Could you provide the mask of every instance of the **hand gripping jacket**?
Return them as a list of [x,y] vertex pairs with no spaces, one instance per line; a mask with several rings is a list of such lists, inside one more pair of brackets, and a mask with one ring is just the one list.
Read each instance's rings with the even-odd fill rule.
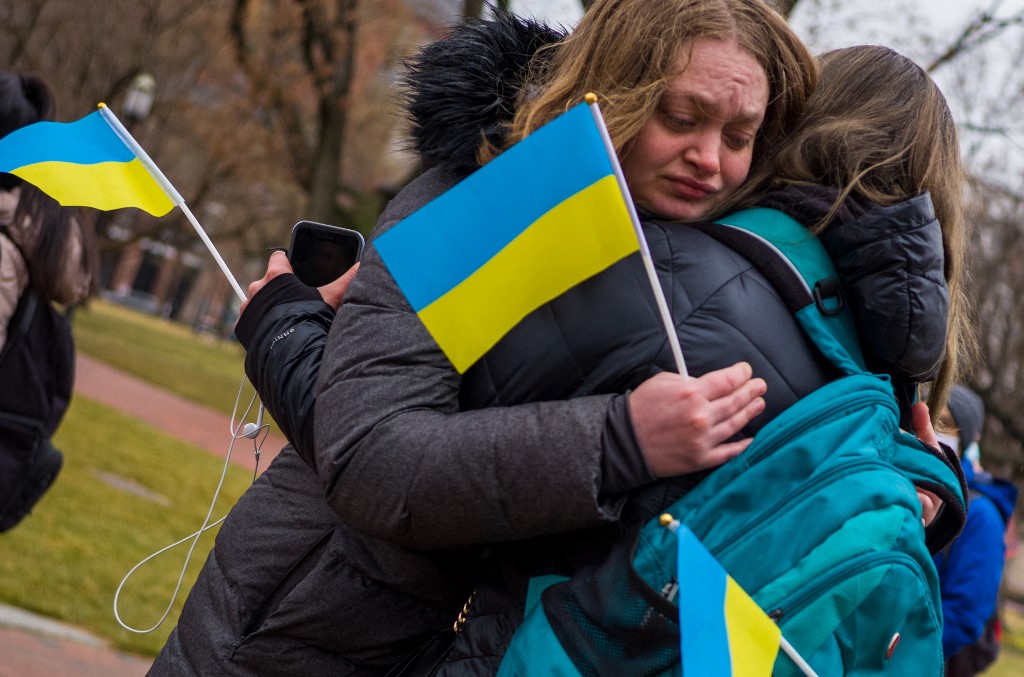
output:
[[[710,225],[704,230],[753,261],[777,289],[815,344],[845,375],[800,400],[761,430],[746,451],[716,471],[666,510],[691,529],[730,574],[780,626],[784,636],[820,675],[942,675],[941,613],[938,580],[926,543],[914,484],[931,487],[945,499],[944,510],[963,512],[965,488],[940,451],[929,449],[898,427],[898,409],[888,377],[868,372],[832,265],[820,242],[795,221],[775,210],[758,208],[727,217],[728,225]],[[654,519],[613,549],[607,559],[563,581],[538,580],[535,589],[547,584],[517,632],[501,666],[500,675],[680,675],[677,597],[687,595],[687,580],[676,580],[676,536]],[[797,675],[800,670],[780,651],[774,675]]]

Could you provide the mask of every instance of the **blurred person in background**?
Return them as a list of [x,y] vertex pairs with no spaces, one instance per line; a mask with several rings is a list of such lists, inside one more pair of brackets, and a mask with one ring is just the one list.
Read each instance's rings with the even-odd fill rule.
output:
[[[99,262],[92,227],[77,210],[61,207],[56,201],[12,174],[0,173],[0,384],[0,513],[0,531],[10,530],[24,518],[53,483],[62,466],[63,456],[50,442],[69,404],[74,380],[74,351],[69,322],[55,304],[66,310],[86,300],[93,289]],[[0,70],[0,139],[22,127],[54,118],[55,104],[52,90],[41,78]]]
[[940,440],[958,452],[970,492],[970,500],[966,524],[961,535],[934,557],[940,580],[943,617],[943,651],[946,658],[946,676],[961,677],[979,674],[997,660],[1002,631],[999,613],[999,592],[1005,561],[1008,555],[1005,536],[1013,530],[1012,518],[1018,491],[1009,481],[994,477],[982,469],[979,444],[984,425],[985,409],[980,396],[962,385],[953,388],[946,410],[942,412],[942,421],[948,429],[957,429],[958,434],[940,435]]

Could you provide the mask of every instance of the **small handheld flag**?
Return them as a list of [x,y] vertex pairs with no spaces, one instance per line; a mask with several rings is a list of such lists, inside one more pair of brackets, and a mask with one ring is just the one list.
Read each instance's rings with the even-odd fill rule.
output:
[[780,628],[734,580],[689,529],[667,514],[660,521],[677,534],[678,542],[677,577],[679,594],[680,646],[683,675],[715,675],[743,677],[771,676],[780,647],[808,677],[816,677],[815,672],[782,636]]
[[164,188],[153,178],[133,151],[120,139],[99,110],[77,121],[65,123],[44,121],[20,128],[0,140],[0,171],[13,174],[36,186],[65,206],[85,206],[105,210],[135,206],[155,216],[162,216],[171,210],[174,204]]
[[44,121],[23,127],[0,139],[0,172],[13,174],[32,184],[65,206],[82,206],[105,210],[134,207],[158,217],[167,214],[175,206],[180,207],[212,255],[241,301],[245,302],[246,296],[216,248],[172,184],[107,106],[101,103],[97,111],[79,120],[67,123]]
[[[640,249],[649,265],[649,254],[596,103],[578,105],[542,127],[376,239],[375,247],[405,296],[456,370],[463,373],[492,347],[530,312]],[[648,265],[654,293],[667,320],[667,305],[652,266]],[[686,373],[674,327],[668,318],[667,326],[681,373]]]

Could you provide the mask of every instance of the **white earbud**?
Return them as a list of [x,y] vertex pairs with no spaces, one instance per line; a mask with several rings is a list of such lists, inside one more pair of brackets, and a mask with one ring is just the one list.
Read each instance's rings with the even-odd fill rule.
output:
[[261,403],[258,408],[257,419],[255,423],[246,423],[242,429],[242,436],[248,439],[255,439],[259,434],[263,426],[263,420],[265,408]]

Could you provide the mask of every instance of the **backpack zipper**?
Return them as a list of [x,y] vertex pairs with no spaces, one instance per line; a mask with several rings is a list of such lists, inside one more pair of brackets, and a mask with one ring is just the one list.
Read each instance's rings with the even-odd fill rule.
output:
[[834,587],[837,580],[846,580],[883,562],[894,565],[903,565],[919,580],[924,588],[929,588],[920,565],[911,555],[898,551],[886,551],[865,553],[833,570],[820,574],[808,585],[799,590],[792,592],[779,604],[771,605],[778,613],[780,617],[792,618],[802,610],[825,589]]
[[[747,458],[748,465],[754,465],[786,443],[803,434],[808,430],[816,426],[823,420],[833,417],[837,408],[834,403],[826,409],[803,421],[797,426],[781,426],[782,430],[775,436],[762,441],[758,448]],[[892,398],[876,391],[864,393],[856,393],[844,400],[840,406],[847,407],[857,405],[874,403],[891,404]]]
[[750,520],[731,532],[727,537],[722,539],[725,545],[713,552],[716,558],[720,558],[728,553],[742,542],[737,536],[746,532],[745,539],[749,539],[758,529],[762,525],[770,523],[776,514],[789,505],[813,490],[837,474],[846,472],[862,466],[874,466],[886,469],[891,469],[890,465],[876,458],[855,458],[832,467],[810,478],[794,490],[779,500],[770,508],[762,513],[755,519]]

